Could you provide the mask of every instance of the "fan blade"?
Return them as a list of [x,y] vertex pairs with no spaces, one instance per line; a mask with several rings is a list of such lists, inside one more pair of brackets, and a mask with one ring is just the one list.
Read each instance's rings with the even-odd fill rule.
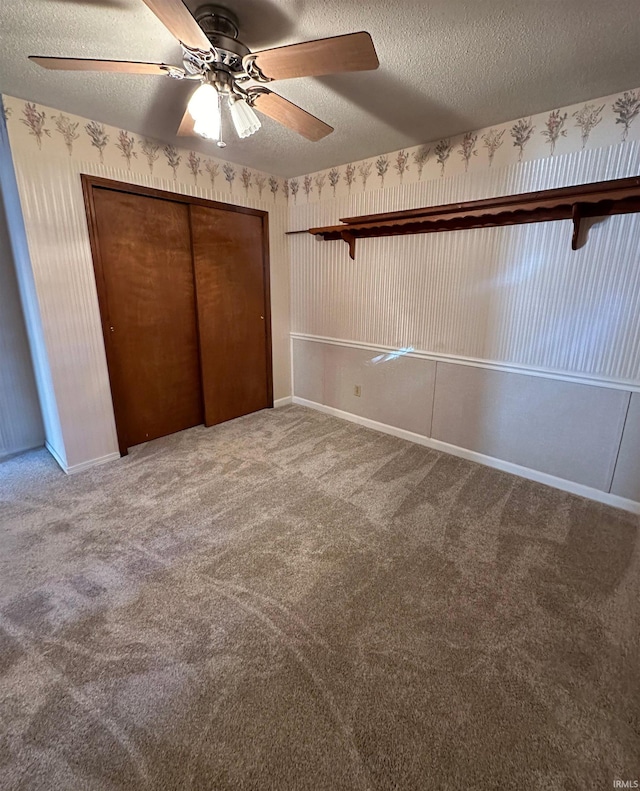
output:
[[198,49],[208,53],[211,49],[211,44],[194,18],[181,0],[142,0],[158,18],[175,38],[192,49]]
[[177,136],[196,136],[194,130],[194,121],[188,110],[186,110],[183,117],[179,127],[177,131]]
[[301,108],[275,93],[262,89],[257,95],[254,102],[254,108],[281,124],[297,132],[311,141],[316,142],[332,132],[333,128]]
[[169,69],[184,72],[181,68],[162,64],[94,59],[85,59],[31,56],[28,59],[44,68],[54,70],[95,71],[156,75],[167,75]]
[[273,80],[310,76],[319,76],[333,73],[377,69],[379,62],[370,34],[365,31],[351,34],[322,39],[266,50],[256,53],[255,63],[265,76]]

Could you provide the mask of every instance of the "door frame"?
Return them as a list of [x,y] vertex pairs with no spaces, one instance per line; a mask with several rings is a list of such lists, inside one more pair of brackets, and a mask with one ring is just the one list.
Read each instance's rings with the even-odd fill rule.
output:
[[[87,174],[80,174],[81,180],[99,307],[109,378],[109,382],[120,456],[128,455],[124,433],[122,416],[118,414],[118,403],[111,373],[114,368],[115,355],[110,327],[111,326],[104,270],[100,252],[99,237],[93,192],[94,188],[104,189],[198,206],[213,208],[234,213],[248,214],[261,218],[262,226],[262,248],[265,324],[265,358],[268,408],[273,408],[273,384],[271,318],[269,242],[268,212],[218,201],[210,200],[104,178]],[[198,318],[196,309],[196,326]]]

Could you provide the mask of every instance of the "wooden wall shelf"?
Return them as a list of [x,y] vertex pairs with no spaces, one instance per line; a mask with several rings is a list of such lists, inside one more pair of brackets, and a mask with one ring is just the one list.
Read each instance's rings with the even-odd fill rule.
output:
[[348,244],[350,256],[354,260],[356,239],[457,230],[569,219],[573,220],[572,249],[577,250],[584,241],[581,234],[582,219],[636,212],[640,212],[640,176],[623,179],[593,183],[569,187],[459,203],[342,219],[340,225],[309,229],[309,233],[323,240],[342,240]]

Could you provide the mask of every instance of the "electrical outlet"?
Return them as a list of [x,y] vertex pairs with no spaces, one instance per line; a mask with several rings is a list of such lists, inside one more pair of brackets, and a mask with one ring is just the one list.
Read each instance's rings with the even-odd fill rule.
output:
[[354,385],[354,396],[360,397],[361,395],[361,386],[359,385]]

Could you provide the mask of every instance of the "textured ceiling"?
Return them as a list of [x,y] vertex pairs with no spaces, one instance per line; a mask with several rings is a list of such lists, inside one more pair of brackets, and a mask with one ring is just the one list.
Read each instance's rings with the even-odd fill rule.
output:
[[[317,144],[309,142],[265,118],[261,132],[241,142],[230,129],[224,151],[194,138],[193,148],[286,177],[312,171],[620,91],[640,85],[640,17],[637,0],[373,0],[365,2],[290,0],[227,0],[241,20],[240,37],[252,50],[366,29],[372,34],[381,64],[379,71],[285,81],[270,86],[335,127],[335,132]],[[173,140],[191,85],[160,77],[44,71],[26,60],[28,54],[156,61],[179,64],[181,52],[178,44],[140,0],[2,0],[0,7],[0,92],[28,99],[169,142]],[[192,10],[206,0],[187,0]]]

